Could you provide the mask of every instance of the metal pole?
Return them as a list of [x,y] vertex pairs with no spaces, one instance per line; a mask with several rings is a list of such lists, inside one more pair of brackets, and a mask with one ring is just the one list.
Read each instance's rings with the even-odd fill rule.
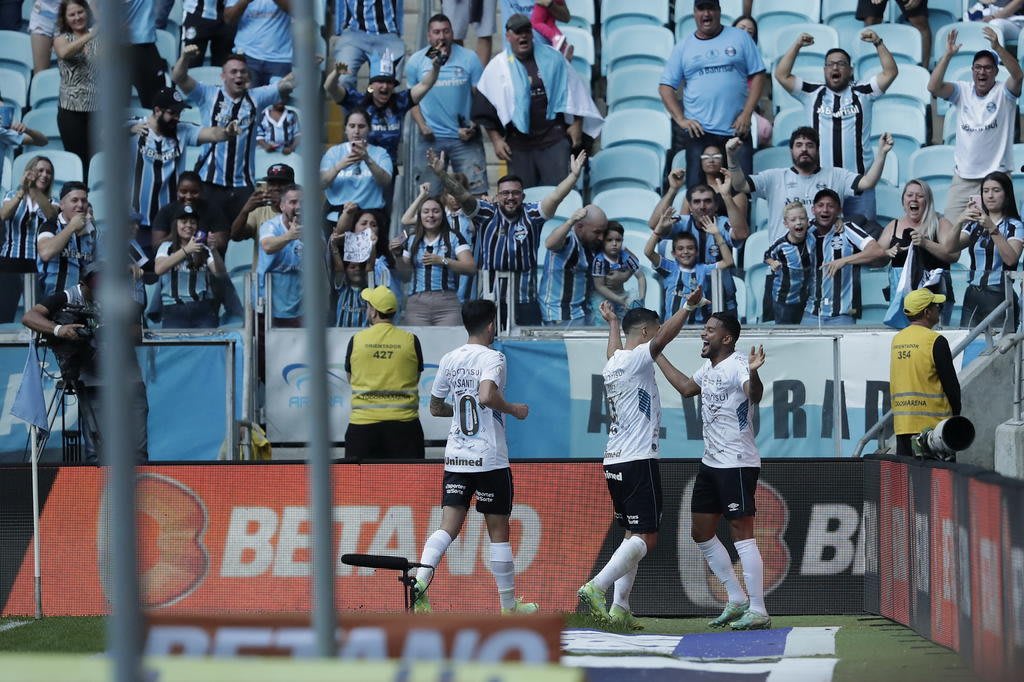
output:
[[33,511],[33,544],[34,578],[35,619],[42,619],[42,606],[40,547],[40,535],[39,520],[40,516],[38,478],[38,460],[39,454],[38,431],[37,427],[33,425],[30,429],[31,447],[31,468]]
[[292,3],[293,50],[304,151],[299,170],[300,183],[305,189],[302,200],[303,232],[303,309],[310,381],[308,465],[312,525],[313,623],[318,655],[332,658],[336,652],[335,634],[337,625],[334,594],[334,557],[332,523],[332,495],[327,403],[326,316],[328,306],[322,209],[320,201],[318,152],[322,149],[323,101],[320,89],[320,75],[314,60],[318,44],[316,24],[313,20],[315,0],[302,0]]
[[[102,438],[98,455],[108,467],[107,494],[111,557],[110,589],[111,615],[107,622],[107,641],[113,664],[114,679],[118,682],[137,682],[141,677],[141,627],[135,517],[135,454],[131,437],[133,416],[129,401],[121,394],[128,378],[123,359],[135,351],[130,335],[134,306],[129,289],[127,264],[128,204],[123,192],[119,201],[108,202],[105,233],[112,236],[103,242],[104,256],[108,265],[102,274],[99,295],[105,329],[99,360],[104,382],[100,397]],[[93,117],[94,136],[108,151],[102,158],[102,173],[109,188],[129,188],[127,168],[120,152],[128,148],[128,135],[123,121],[128,102],[130,51],[125,42],[124,2],[119,0],[100,0],[100,35],[104,37],[104,49],[98,51],[100,61],[98,91],[103,115]]]
[[227,431],[226,436],[228,460],[238,460],[237,445],[238,428],[235,419],[236,384],[234,368],[235,356],[235,347],[234,342],[229,342],[226,346],[225,370],[226,374],[226,423]]
[[842,456],[842,407],[841,358],[840,341],[839,337],[833,337],[833,369],[834,373],[832,410],[833,414],[833,434],[834,456],[838,458]]

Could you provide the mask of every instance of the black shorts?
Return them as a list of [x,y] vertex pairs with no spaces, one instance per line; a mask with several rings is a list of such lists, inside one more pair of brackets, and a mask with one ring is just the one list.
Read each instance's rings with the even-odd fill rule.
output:
[[512,510],[514,489],[510,467],[482,472],[455,472],[445,471],[442,488],[442,506],[469,508],[474,492],[477,500],[476,510],[482,514],[510,515]]
[[[888,0],[876,5],[869,0],[858,0],[855,17],[862,22],[867,18],[884,18],[887,7]],[[896,1],[904,18],[919,16],[927,16],[928,10],[928,0],[923,0],[913,9],[908,11],[904,9],[904,3],[897,0]]]
[[699,466],[698,473],[694,483],[691,502],[691,513],[721,514],[730,519],[756,515],[755,497],[754,497],[761,467],[718,468],[709,466],[701,462]]
[[425,459],[424,436],[419,418],[407,421],[388,421],[370,424],[348,424],[345,437],[345,459],[367,460],[372,459]]
[[651,533],[659,531],[662,514],[662,491],[658,461],[652,457],[618,464],[604,465],[606,481],[613,504],[615,518],[619,525],[633,533]]

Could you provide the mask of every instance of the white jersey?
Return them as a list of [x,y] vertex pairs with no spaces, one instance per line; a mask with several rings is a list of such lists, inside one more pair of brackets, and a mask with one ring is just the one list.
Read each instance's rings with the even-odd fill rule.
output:
[[760,455],[754,440],[752,425],[749,418],[750,402],[742,387],[749,379],[748,358],[741,353],[736,352],[714,367],[708,359],[692,378],[701,389],[703,432],[705,447],[702,463],[717,468],[760,467]]
[[454,412],[445,451],[445,470],[453,472],[481,472],[504,468],[509,466],[503,415],[479,404],[479,384],[486,379],[493,382],[504,392],[506,377],[506,360],[502,353],[480,344],[466,344],[446,354],[441,360],[430,395],[452,403]]
[[1010,173],[1013,169],[1013,135],[1018,110],[1017,99],[1002,82],[997,82],[985,97],[979,97],[975,91],[973,82],[960,81],[953,83],[954,88],[949,100],[957,109],[957,128],[954,149],[955,172],[960,178],[979,179],[996,170]]
[[661,419],[661,404],[654,371],[655,362],[651,355],[649,342],[630,350],[617,350],[604,366],[603,373],[605,391],[612,419],[604,459],[605,465],[658,457],[658,441]]

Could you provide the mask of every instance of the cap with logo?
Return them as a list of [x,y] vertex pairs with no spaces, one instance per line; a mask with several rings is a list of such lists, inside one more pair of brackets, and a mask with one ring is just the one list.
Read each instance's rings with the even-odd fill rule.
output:
[[186,204],[181,204],[172,212],[172,220],[176,220],[188,217],[192,218],[198,221],[200,216],[194,206]]
[[506,29],[514,33],[518,33],[528,28],[532,31],[532,24],[529,18],[524,14],[518,13],[510,16],[506,23]]
[[369,82],[388,81],[398,84],[399,80],[395,74],[397,63],[401,60],[400,56],[397,60],[389,48],[382,53],[377,53],[373,54],[369,61],[370,71]]
[[926,288],[921,288],[910,292],[904,298],[904,310],[907,315],[916,315],[922,312],[931,304],[940,304],[945,302],[946,296],[942,294],[937,294]]
[[281,182],[291,184],[295,183],[295,173],[293,168],[286,164],[278,163],[269,166],[266,172],[266,176],[260,179],[261,182]]
[[162,88],[155,96],[153,100],[153,106],[159,108],[178,112],[191,107],[177,90],[173,88]]
[[381,285],[374,288],[363,289],[360,295],[362,299],[379,312],[385,314],[389,314],[395,312],[398,306],[397,299],[394,293],[387,286]]
[[1001,62],[997,53],[990,49],[983,49],[976,52],[973,56],[972,61],[972,65],[982,58],[987,58],[991,59],[997,68]]

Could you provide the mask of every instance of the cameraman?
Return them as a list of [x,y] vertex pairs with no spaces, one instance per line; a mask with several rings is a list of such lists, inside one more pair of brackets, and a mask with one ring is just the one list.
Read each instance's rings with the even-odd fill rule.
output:
[[[92,261],[85,266],[79,284],[46,297],[23,315],[22,324],[37,333],[51,345],[58,362],[66,390],[78,396],[79,422],[84,441],[86,463],[98,464],[97,448],[100,442],[99,421],[97,410],[103,378],[97,367],[98,357],[97,333],[102,334],[97,304],[94,300],[94,291],[98,284],[99,263]],[[133,440],[137,463],[145,463],[148,459],[147,419],[149,410],[146,392],[137,358],[134,352],[125,358],[126,384],[119,389],[120,398],[130,400],[133,414]],[[133,333],[137,342],[141,339],[141,327],[137,322]],[[135,318],[141,317],[141,305]]]

